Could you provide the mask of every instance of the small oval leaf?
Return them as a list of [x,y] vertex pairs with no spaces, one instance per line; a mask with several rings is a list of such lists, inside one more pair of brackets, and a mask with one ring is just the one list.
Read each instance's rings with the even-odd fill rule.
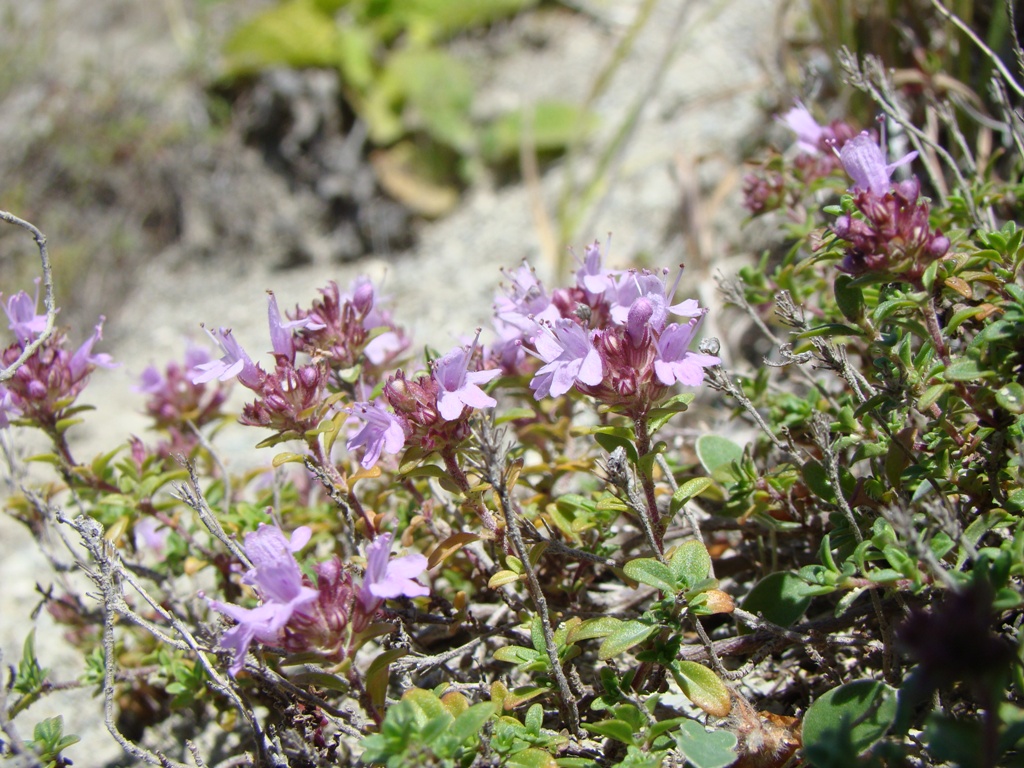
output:
[[712,716],[719,717],[726,717],[731,710],[731,699],[728,689],[719,677],[711,670],[696,662],[686,661],[677,661],[671,667],[675,678],[684,694],[696,705]]

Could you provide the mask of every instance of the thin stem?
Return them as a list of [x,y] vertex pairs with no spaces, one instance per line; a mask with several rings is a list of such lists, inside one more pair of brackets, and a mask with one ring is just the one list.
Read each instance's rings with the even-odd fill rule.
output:
[[[638,465],[638,470],[644,494],[646,521],[653,534],[654,544],[654,550],[659,560],[664,560],[664,548],[663,544],[664,530],[658,511],[653,476],[653,465],[646,471]],[[651,451],[651,440],[647,428],[647,414],[642,414],[634,418],[634,428],[636,436],[636,446],[639,458],[643,459]]]
[[505,520],[508,538],[522,564],[527,577],[527,585],[540,619],[550,667],[559,690],[562,712],[571,733],[578,738],[581,734],[578,707],[559,657],[546,598],[519,529],[518,513],[510,496],[505,473],[505,450],[500,444],[500,436],[496,435],[490,422],[484,419],[479,432],[481,449],[484,455],[486,476],[501,507]]
[[454,449],[448,448],[441,451],[441,456],[449,475],[466,498],[474,503],[474,510],[486,529],[497,536],[499,532],[499,526],[494,516],[478,495],[473,494],[467,477],[459,465]]
[[10,365],[0,371],[0,383],[11,379],[19,368],[48,340],[53,333],[55,325],[56,309],[55,303],[52,270],[47,248],[45,235],[32,224],[19,218],[8,212],[0,210],[0,220],[21,227],[31,233],[37,245],[40,257],[44,290],[44,304],[46,311],[46,319],[44,328],[34,340],[25,346],[20,356]]

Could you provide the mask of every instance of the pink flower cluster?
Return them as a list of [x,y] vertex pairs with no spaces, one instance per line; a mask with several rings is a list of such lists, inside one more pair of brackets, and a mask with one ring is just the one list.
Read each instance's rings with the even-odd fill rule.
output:
[[308,527],[296,528],[289,540],[277,526],[261,524],[257,530],[246,535],[244,550],[253,565],[241,581],[254,589],[261,600],[259,607],[249,608],[209,599],[209,606],[237,622],[221,636],[220,646],[232,653],[231,674],[236,675],[243,669],[248,651],[253,641],[290,652],[316,652],[331,660],[340,661],[352,650],[347,644],[351,640],[349,628],[356,634],[366,628],[388,598],[428,596],[429,589],[415,580],[426,570],[427,559],[419,554],[390,559],[392,534],[379,534],[367,547],[367,564],[362,584],[357,592],[348,573],[337,558],[314,565],[316,588],[303,574],[294,555],[310,541],[312,533]]
[[[282,317],[275,296],[270,292],[268,300],[268,318],[275,369],[269,373],[253,361],[233,336],[231,330],[223,328],[207,332],[223,353],[221,359],[197,365],[191,379],[194,384],[237,379],[259,397],[243,408],[242,423],[271,428],[284,437],[300,437],[315,427],[324,416],[323,407],[328,387],[347,388],[356,378],[371,385],[382,369],[410,345],[404,334],[378,306],[372,284],[364,278],[359,278],[350,293],[342,294],[335,283],[330,283],[308,310],[297,308],[288,320]],[[299,362],[299,354],[303,354],[306,362]]]
[[[45,429],[55,429],[58,422],[63,418],[85,386],[89,375],[97,367],[116,367],[109,355],[104,353],[93,353],[93,346],[101,339],[104,318],[100,317],[92,335],[73,353],[66,349],[67,337],[63,330],[56,330],[4,385],[0,385],[0,428],[7,427],[11,419],[22,417]],[[22,291],[9,298],[3,306],[9,320],[9,328],[17,339],[0,354],[4,368],[10,366],[19,358],[26,347],[38,338],[45,328],[46,316],[37,313],[38,295],[34,298]]]
[[[744,179],[744,205],[755,215],[788,205],[792,206],[798,204],[804,192],[815,182],[830,176],[843,165],[836,153],[858,134],[853,127],[842,121],[833,121],[827,125],[819,124],[805,105],[798,100],[791,109],[777,118],[797,136],[797,151],[785,173],[779,170],[764,170],[747,175]],[[788,178],[796,183],[787,185]]]
[[950,240],[937,229],[933,231],[930,226],[928,201],[920,198],[920,184],[915,176],[893,186],[891,177],[895,168],[910,162],[918,155],[912,152],[889,164],[884,152],[868,133],[864,132],[847,143],[839,154],[843,166],[853,181],[854,205],[862,216],[840,215],[832,225],[833,232],[851,245],[838,269],[851,274],[870,272],[885,272],[913,281],[921,277],[929,263],[944,256],[950,247]]
[[194,430],[223,417],[222,409],[228,394],[227,387],[217,382],[195,383],[194,379],[201,378],[202,368],[210,363],[210,356],[206,349],[190,343],[186,350],[183,365],[176,362],[169,363],[162,372],[152,365],[144,370],[134,390],[148,396],[145,408],[155,427],[169,434],[169,440],[160,444],[155,450],[156,454],[167,457],[190,454],[200,441]]
[[511,275],[512,281],[495,303],[495,326],[500,340],[491,351],[491,358],[509,373],[527,372],[528,352],[544,364],[533,373],[530,385],[537,399],[562,396],[574,388],[604,404],[619,406],[633,416],[641,416],[662,401],[676,383],[697,387],[704,379],[704,369],[721,363],[718,357],[689,350],[706,312],[692,299],[673,304],[680,273],[671,287],[664,282],[667,271],[659,274],[644,270],[615,271],[603,268],[600,244],[595,242],[587,248],[573,286],[547,293],[530,268],[525,264]]
[[358,424],[357,430],[347,443],[348,450],[365,449],[361,463],[364,468],[370,468],[376,463],[383,451],[395,455],[406,446],[416,446],[428,451],[452,449],[469,436],[469,418],[473,410],[493,407],[497,402],[480,387],[501,375],[500,369],[475,370],[478,346],[475,341],[470,347],[458,347],[432,363],[430,373],[410,379],[400,370],[385,382],[382,398],[372,402],[358,402],[346,409]]

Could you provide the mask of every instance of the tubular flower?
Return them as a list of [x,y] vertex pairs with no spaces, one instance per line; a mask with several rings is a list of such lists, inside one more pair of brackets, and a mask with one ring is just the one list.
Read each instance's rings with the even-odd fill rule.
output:
[[721,363],[717,356],[694,352],[688,350],[703,318],[703,313],[684,325],[673,323],[665,328],[656,344],[657,358],[654,363],[655,376],[663,385],[670,386],[678,382],[686,386],[698,386],[703,382],[704,369]]
[[479,385],[489,382],[501,375],[501,371],[497,369],[482,371],[468,371],[468,367],[476,347],[476,341],[470,349],[456,348],[434,363],[432,374],[439,387],[437,409],[441,417],[448,422],[459,418],[466,407],[475,408],[490,408],[496,405],[497,401],[485,393]]
[[375,537],[366,550],[367,564],[363,582],[358,598],[366,614],[371,615],[383,604],[384,600],[400,597],[417,597],[429,595],[430,589],[415,580],[426,570],[428,560],[424,555],[417,554],[391,559],[392,534],[384,533]]
[[821,153],[823,140],[829,138],[831,131],[827,128],[818,124],[805,105],[798,100],[791,109],[778,118],[797,135],[799,149],[807,153],[814,155]]
[[880,197],[867,190],[858,192],[854,197],[854,203],[861,216],[845,214],[837,218],[831,228],[835,235],[851,244],[838,270],[851,274],[861,274],[867,272],[883,272],[914,282],[923,275],[929,263],[944,256],[951,245],[950,240],[938,229],[933,231],[930,226],[928,201],[920,199],[920,185],[915,177],[898,184],[890,191]]
[[[100,317],[92,335],[73,353],[66,349],[67,335],[61,330],[55,330],[35,352],[0,389],[0,427],[7,426],[11,417],[24,417],[43,429],[54,428],[84,388],[91,373],[96,367],[112,368],[117,366],[106,353],[93,353],[93,347],[102,337],[103,317]],[[37,302],[22,291],[8,299],[4,307],[10,321],[9,327],[17,339],[0,353],[0,367],[11,366],[22,354],[25,348],[36,340],[45,328],[45,316],[34,313]]]
[[840,161],[847,173],[854,182],[854,189],[870,192],[880,198],[890,191],[892,185],[890,179],[895,169],[913,160],[919,154],[914,150],[892,163],[886,163],[885,152],[866,130],[845,143],[839,152]]
[[38,284],[35,298],[31,298],[26,292],[20,291],[9,298],[4,307],[10,321],[9,328],[14,334],[19,344],[24,347],[42,333],[45,328],[46,320],[46,314],[36,314],[38,303]]
[[346,409],[356,420],[362,422],[362,426],[347,442],[348,451],[354,451],[359,448],[366,448],[360,464],[366,469],[370,469],[378,460],[383,451],[394,455],[402,450],[406,440],[403,421],[386,409],[378,402],[360,402]]
[[407,349],[410,343],[402,330],[392,322],[390,315],[380,307],[372,284],[368,278],[360,277],[355,280],[349,293],[342,293],[335,282],[330,282],[309,310],[296,309],[293,322],[308,321],[308,324],[296,330],[293,341],[297,350],[327,360],[330,369],[336,374],[362,363],[365,375],[368,362],[379,377],[379,368],[389,363]]
[[537,399],[548,396],[557,397],[569,391],[577,381],[595,386],[601,382],[603,372],[601,358],[594,346],[586,329],[571,320],[561,319],[536,338],[537,351],[546,364],[539,370],[529,385]]
[[307,527],[300,527],[294,531],[290,541],[277,526],[261,524],[257,530],[246,535],[244,551],[254,565],[243,578],[243,582],[253,587],[264,602],[258,608],[249,609],[208,599],[210,607],[234,619],[238,624],[223,634],[220,643],[221,647],[232,651],[233,657],[229,670],[233,677],[242,670],[248,650],[253,640],[266,644],[281,644],[284,629],[295,615],[302,615],[318,596],[318,591],[306,585],[294,554],[310,540],[311,530]]
[[221,328],[216,331],[206,330],[210,337],[225,354],[218,360],[198,365],[191,381],[195,384],[201,384],[216,380],[224,382],[237,378],[242,384],[251,389],[258,390],[266,374],[252,360],[233,336],[231,329]]

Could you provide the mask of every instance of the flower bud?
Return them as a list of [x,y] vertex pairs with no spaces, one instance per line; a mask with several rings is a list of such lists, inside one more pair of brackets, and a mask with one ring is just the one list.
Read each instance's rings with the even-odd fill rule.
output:
[[927,254],[934,259],[942,258],[948,251],[951,245],[950,239],[937,230],[935,234],[928,243],[926,250]]
[[308,389],[314,388],[318,385],[320,377],[320,372],[316,365],[307,365],[298,370],[298,377],[302,386]]
[[353,293],[352,304],[359,313],[364,316],[368,314],[372,310],[374,302],[374,293],[372,283],[368,280],[358,283]]
[[895,188],[895,194],[901,197],[908,204],[912,204],[916,202],[920,192],[920,183],[916,177],[911,177],[898,183]]
[[832,231],[840,238],[845,240],[849,239],[851,218],[848,214],[844,214],[839,216],[831,226]]
[[648,324],[654,312],[654,307],[646,297],[640,297],[630,306],[626,326],[628,335],[634,347],[640,347],[648,328]]

